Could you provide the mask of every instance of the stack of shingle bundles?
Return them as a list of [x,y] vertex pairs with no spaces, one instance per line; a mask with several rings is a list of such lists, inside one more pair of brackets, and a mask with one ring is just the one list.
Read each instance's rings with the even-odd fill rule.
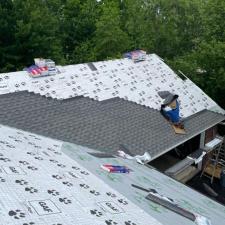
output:
[[39,67],[35,65],[33,65],[28,68],[27,69],[28,72],[31,77],[35,77],[46,76],[48,75],[48,68],[46,67]]
[[54,61],[50,59],[46,59],[45,62],[46,65],[48,69],[48,75],[55,75],[57,72],[56,68],[55,63]]
[[35,64],[26,69],[31,77],[39,77],[51,75],[55,75],[57,72],[56,65],[55,67],[55,62],[53,60],[49,59],[35,58],[34,60]]
[[135,62],[144,61],[146,58],[146,51],[140,50],[134,50],[136,51],[132,51],[124,54],[124,57],[127,58],[131,59]]

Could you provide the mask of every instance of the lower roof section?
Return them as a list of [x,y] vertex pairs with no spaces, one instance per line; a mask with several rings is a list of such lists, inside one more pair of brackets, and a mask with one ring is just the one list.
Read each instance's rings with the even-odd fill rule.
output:
[[[182,208],[188,210],[196,215],[200,215],[210,220],[212,225],[221,225],[221,221],[225,221],[225,207],[193,190],[181,183],[165,175],[154,169],[151,169],[139,164],[134,160],[130,160],[119,158],[105,158],[95,157],[90,154],[94,150],[68,143],[63,143],[62,148],[62,152],[68,155],[68,156],[84,166],[89,171],[91,172],[115,190],[122,194],[131,201],[153,217],[163,225],[192,225],[198,224],[174,212],[170,209],[167,209],[160,205],[146,199],[147,194],[149,193],[133,187],[133,184],[146,189],[154,189],[160,195],[171,199]],[[99,166],[103,164],[124,165],[133,170],[128,174],[122,174],[110,173],[103,171]],[[156,225],[149,220],[148,223],[144,224],[140,220],[136,225]],[[123,225],[131,225],[126,223]],[[140,219],[141,215],[137,217]]]
[[163,225],[152,216],[150,212],[146,212],[106,183],[84,167],[76,161],[63,154],[61,150],[63,142],[37,135],[3,126],[0,126],[0,202],[1,206],[0,217],[0,225],[108,225],[112,224],[129,225],[145,225],[149,224],[154,225]]
[[[100,158],[92,155],[97,152],[88,148],[52,139],[12,128],[0,125],[0,193],[1,215],[0,225],[23,225],[27,224],[32,225],[116,225],[195,225],[193,221],[188,219],[182,214],[175,213],[171,208],[167,209],[160,204],[151,201],[146,198],[150,193],[133,187],[132,184],[147,189],[151,189],[152,193],[156,193],[158,197],[168,198],[184,210],[186,210],[196,217],[202,216],[207,218],[213,225],[221,225],[225,218],[225,207],[155,170],[151,169],[139,164],[134,160],[128,160],[116,157],[110,158]],[[124,165],[133,170],[129,174],[115,173],[109,173],[100,167],[103,164]]]
[[48,98],[26,92],[17,92],[17,93],[2,95],[0,99],[1,110],[0,111],[0,123],[49,137],[74,143],[107,152],[114,153],[118,150],[120,145],[124,145],[131,155],[142,154],[147,151],[154,158],[155,158],[198,134],[225,119],[223,115],[206,110],[198,113],[185,120],[185,126],[187,131],[187,135],[176,135],[171,127],[158,111],[117,98],[100,102],[83,97],[79,97],[61,101]]

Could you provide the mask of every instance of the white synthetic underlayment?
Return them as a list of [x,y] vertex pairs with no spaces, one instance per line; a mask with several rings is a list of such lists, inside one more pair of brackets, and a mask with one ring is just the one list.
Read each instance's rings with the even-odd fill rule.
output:
[[0,225],[117,225],[159,225],[161,224],[152,217],[119,193],[113,189],[86,169],[63,153],[61,151],[62,142],[3,126],[0,126]]
[[87,64],[82,64],[58,67],[63,73],[54,76],[35,78],[30,78],[27,72],[17,72],[4,74],[0,74],[0,94],[12,93],[18,91],[23,91],[25,90],[48,97],[61,100],[71,98],[77,96],[85,96],[100,101],[116,97],[122,98],[154,109],[159,110],[160,106],[163,101],[158,95],[158,91],[169,91],[178,94],[181,105],[181,117],[187,117],[204,109],[209,109],[214,108],[220,111],[220,107],[189,79],[183,80],[176,75],[156,54],[147,55],[146,61],[135,63],[129,59],[112,60],[93,63],[98,71],[92,71]]

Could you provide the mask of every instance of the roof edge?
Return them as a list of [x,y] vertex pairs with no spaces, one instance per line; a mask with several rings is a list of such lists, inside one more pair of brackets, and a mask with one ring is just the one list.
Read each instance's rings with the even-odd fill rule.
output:
[[[148,162],[150,162],[159,157],[175,148],[180,145],[184,143],[188,140],[189,140],[194,137],[198,135],[212,127],[216,125],[224,120],[225,120],[225,116],[222,118],[218,119],[218,121],[213,123],[209,126],[208,126],[205,128],[183,140],[172,146],[168,148],[164,151],[161,152],[157,155],[152,157],[150,161]],[[215,111],[214,113],[216,113]]]

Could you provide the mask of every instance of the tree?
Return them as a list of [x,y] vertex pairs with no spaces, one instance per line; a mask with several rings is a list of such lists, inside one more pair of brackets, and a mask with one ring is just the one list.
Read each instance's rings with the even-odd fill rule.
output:
[[[225,90],[225,53],[224,55],[225,49],[225,42],[216,41],[212,41],[210,42],[202,42],[198,50],[194,54],[195,61],[198,63],[198,67],[204,72],[200,78],[198,83],[213,99],[217,100],[218,103],[224,106],[225,106],[225,100],[224,96]],[[195,75],[198,76],[200,75]]]
[[129,49],[130,45],[130,40],[126,32],[124,32],[121,28],[121,18],[120,9],[118,3],[114,1],[106,1],[101,4],[101,15],[98,20],[97,18],[96,24],[96,28],[94,40],[95,44],[95,49],[97,57],[99,60],[105,59],[108,57],[116,57],[120,56],[122,55],[120,54]]
[[0,72],[12,71],[16,69],[16,65],[17,57],[15,53],[15,46],[16,48],[14,35],[15,29],[15,24],[14,11],[13,4],[11,0],[6,0],[4,1],[0,1]]
[[61,16],[61,24],[60,26],[62,41],[66,58],[68,63],[79,63],[91,60],[95,60],[95,54],[93,54],[94,44],[92,40],[95,30],[95,23],[98,16],[98,5],[97,1],[87,0],[67,0],[64,5]]
[[223,107],[225,107],[225,100],[224,96],[225,90],[225,33],[224,29],[225,23],[225,2],[217,0],[216,1],[209,0],[205,1],[201,1],[199,8],[200,15],[197,19],[201,21],[200,25],[201,27],[199,30],[202,32],[197,35],[197,41],[195,47],[191,49],[181,56],[177,56],[173,59],[170,59],[170,63],[176,69],[180,69],[191,77],[200,87]]
[[224,96],[225,90],[225,43],[216,41],[206,42],[205,41],[200,44],[198,48],[192,52],[182,57],[179,57],[175,60],[169,62],[175,69],[183,71],[185,73],[195,82],[211,97],[215,100],[223,107],[225,106],[225,100]]
[[224,42],[225,40],[225,28],[224,30],[225,24],[225,1],[217,0],[208,0],[206,1],[205,1],[202,8],[202,12],[203,28],[202,38],[206,41],[215,40]]
[[153,47],[155,52],[165,58],[173,59],[173,57],[185,54],[195,48],[197,40],[201,31],[201,20],[196,19],[200,17],[200,5],[199,0],[195,0],[191,1],[187,0],[158,0],[160,1],[155,0],[153,4],[149,4],[149,9],[150,17],[152,21],[151,31],[153,36]]
[[16,49],[15,53],[20,57],[18,61],[18,66],[22,68],[24,66],[29,65],[33,63],[33,58],[38,57],[51,58],[58,63],[63,63],[64,61],[62,50],[62,46],[60,38],[58,36],[59,32],[59,28],[56,17],[54,15],[47,6],[45,1],[27,0],[14,0],[15,13],[16,25],[15,29]]

